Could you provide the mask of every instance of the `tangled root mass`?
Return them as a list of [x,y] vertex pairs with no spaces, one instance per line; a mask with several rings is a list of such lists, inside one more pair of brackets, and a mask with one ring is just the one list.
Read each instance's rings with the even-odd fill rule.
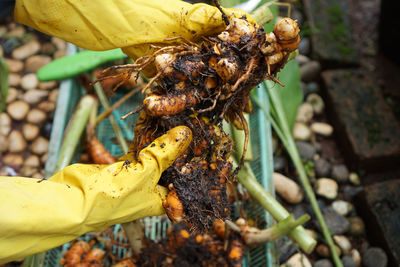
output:
[[[231,18],[225,31],[216,36],[205,37],[198,43],[185,42],[179,45],[160,48],[152,55],[139,58],[134,65],[116,66],[116,68],[126,68],[128,73],[140,70],[155,62],[157,73],[146,87],[147,93],[142,106],[135,132],[133,152],[137,153],[156,138],[175,126],[184,125],[193,131],[193,140],[190,146],[162,176],[160,182],[171,190],[164,204],[167,214],[173,222],[185,221],[194,229],[202,231],[208,229],[215,218],[225,219],[229,214],[229,205],[226,194],[226,183],[231,177],[232,163],[229,158],[233,148],[232,140],[222,129],[223,118],[245,132],[248,138],[248,127],[242,113],[251,112],[250,90],[266,78],[278,82],[276,75],[285,64],[291,52],[296,49],[300,40],[297,23],[289,18],[280,19],[273,32],[265,34],[263,28],[249,22],[244,18]],[[157,82],[157,86],[150,87],[153,82]],[[247,148],[245,141],[243,156]],[[239,165],[243,163],[243,158]]]

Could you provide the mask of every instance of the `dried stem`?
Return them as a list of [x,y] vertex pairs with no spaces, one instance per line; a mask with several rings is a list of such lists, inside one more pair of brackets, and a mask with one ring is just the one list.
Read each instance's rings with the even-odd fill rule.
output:
[[125,102],[131,97],[141,90],[141,88],[140,87],[136,87],[127,94],[125,95],[110,107],[108,108],[104,111],[97,117],[96,124],[99,124],[103,119],[107,117],[115,110]]
[[[110,121],[110,122],[116,136],[118,142],[120,146],[123,153],[124,154],[128,153],[128,146],[126,141],[124,137],[123,136],[122,132],[115,119],[113,115],[108,117]],[[110,110],[110,104],[100,84],[101,83],[95,83],[94,86],[95,91],[101,103],[106,110]]]
[[126,235],[127,235],[131,248],[134,253],[134,255],[140,255],[141,253],[142,248],[144,244],[143,242],[144,238],[144,230],[140,221],[136,220],[128,223],[125,223],[121,224],[121,225],[124,230]]

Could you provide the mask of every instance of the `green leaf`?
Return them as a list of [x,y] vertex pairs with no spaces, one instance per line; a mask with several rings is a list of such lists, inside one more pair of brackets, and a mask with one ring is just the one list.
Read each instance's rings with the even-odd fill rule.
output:
[[221,6],[224,7],[232,7],[241,3],[241,1],[239,0],[223,0],[219,1]]
[[0,113],[4,111],[8,94],[8,75],[9,71],[7,66],[3,57],[0,57]]
[[[284,113],[291,130],[294,123],[298,108],[302,101],[303,97],[301,88],[300,83],[300,73],[298,65],[295,60],[290,60],[285,66],[278,74],[278,78],[285,86],[283,87],[271,81],[266,81],[266,86],[270,89],[272,88],[277,90],[279,99],[283,106]],[[275,18],[270,22],[264,25],[265,32],[271,32],[273,29],[275,23],[275,19],[278,15],[278,10],[276,5],[272,4],[270,7],[270,10]],[[276,110],[272,102],[271,105],[271,113],[276,115]],[[259,6],[272,1],[268,0],[262,0]],[[278,118],[277,115],[273,117]]]
[[44,266],[44,264],[46,252],[43,252],[41,253],[36,254],[26,257],[24,260],[22,267],[40,267]]
[[284,113],[290,129],[292,129],[296,116],[298,108],[302,102],[303,96],[300,84],[300,71],[297,62],[294,60],[290,60],[292,61],[287,62],[284,68],[279,72],[277,78],[285,85],[283,87],[270,80],[266,80],[266,84],[269,90],[276,90],[278,96],[283,107]]
[[[276,5],[275,4],[271,4],[270,8],[269,8],[273,16],[273,19],[269,22],[267,24],[263,25],[265,32],[269,33],[269,32],[273,31],[273,30],[277,16],[278,16],[278,9]],[[265,0],[261,2],[260,5],[265,4],[263,3],[273,2],[272,0]]]

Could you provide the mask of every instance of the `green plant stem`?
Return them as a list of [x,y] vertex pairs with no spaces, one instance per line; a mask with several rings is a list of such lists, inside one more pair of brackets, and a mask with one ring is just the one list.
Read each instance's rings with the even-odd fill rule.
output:
[[[54,174],[61,170],[70,164],[71,161],[78,143],[84,131],[89,118],[92,111],[96,106],[97,102],[95,98],[89,95],[85,95],[80,101],[71,118],[67,127],[62,143],[55,167],[52,174]],[[42,252],[25,258],[25,259],[22,265],[24,267],[34,267],[43,266],[44,264],[46,252]]]
[[273,18],[273,14],[270,9],[270,6],[276,2],[273,1],[271,2],[269,2],[262,5],[252,12],[251,15],[259,25],[263,25],[270,22]]
[[287,144],[285,139],[283,133],[278,126],[276,121],[266,109],[264,106],[255,94],[252,94],[251,97],[252,99],[264,113],[264,114],[270,122],[276,133],[280,139],[281,141],[285,146],[286,147],[285,143]]
[[261,245],[267,242],[275,240],[283,236],[288,234],[295,228],[307,222],[310,218],[309,214],[302,215],[299,219],[295,220],[294,215],[290,214],[288,217],[269,228],[265,229],[255,232],[250,231],[242,234],[242,236],[247,246],[256,246]]
[[139,86],[133,89],[128,93],[121,98],[115,103],[110,107],[103,111],[97,118],[97,119],[96,123],[99,124],[102,120],[111,115],[111,113],[115,110],[126,101],[131,97],[137,93],[142,89]]
[[24,259],[23,264],[22,262],[22,267],[39,267],[44,265],[45,258],[46,252],[42,252],[42,253],[35,254],[28,257]]
[[[112,127],[117,139],[123,153],[123,154],[127,154],[128,152],[128,145],[123,135],[121,130],[111,112],[108,116],[109,119]],[[110,109],[110,104],[105,94],[103,89],[100,84],[101,83],[95,83],[94,86],[95,91],[102,105],[106,110]]]
[[[279,222],[287,218],[290,214],[270,193],[266,192],[264,188],[260,185],[256,179],[254,174],[252,171],[249,163],[245,163],[239,172],[237,178],[241,184],[245,187],[249,194],[266,210],[271,214],[273,218]],[[305,230],[302,226],[298,226],[289,233],[290,237],[298,243],[303,250],[307,253],[311,253],[315,246],[316,242]]]
[[282,135],[283,139],[281,137],[282,142],[286,148],[298,172],[300,180],[302,184],[313,210],[320,225],[322,233],[329,248],[331,253],[334,264],[338,267],[343,266],[337,252],[329,230],[324,219],[321,211],[319,207],[313,190],[310,184],[303,165],[296,145],[292,136],[292,133],[290,129],[284,113],[282,104],[276,92],[277,88],[275,87],[269,87],[269,90],[268,90],[271,102],[275,109],[278,123],[274,128],[280,130]]
[[299,53],[298,49],[296,49],[296,50],[290,53],[288,58],[287,61],[293,60]]
[[57,162],[53,174],[61,170],[70,164],[75,151],[77,145],[80,139],[88,121],[91,112],[96,103],[96,99],[92,96],[86,94],[80,101],[75,111],[66,128],[66,133],[63,140]]
[[86,129],[87,133],[85,134],[88,134],[88,130],[91,131],[90,134],[92,133],[94,134],[95,129],[96,125],[96,121],[98,109],[98,102],[96,101],[95,105],[93,107],[91,112],[89,116],[88,123]]
[[8,85],[8,80],[9,70],[5,61],[3,57],[0,57],[0,112],[1,114],[4,110],[6,105],[6,101],[7,99],[9,86]]
[[[235,151],[235,157],[236,159],[240,159],[242,157],[244,145],[245,135],[244,130],[240,130],[235,127],[231,124],[231,131],[232,135],[231,135],[235,141],[234,143]],[[249,138],[247,150],[244,159],[246,161],[252,161],[253,159],[253,153],[251,143],[251,137],[250,130],[251,132],[250,125],[250,121],[249,114],[244,114],[245,119],[247,123],[249,126]]]
[[329,230],[326,224],[325,220],[319,207],[313,190],[310,184],[302,162],[300,158],[299,153],[292,138],[289,142],[289,146],[292,147],[291,152],[288,151],[297,170],[302,184],[307,196],[308,196],[310,203],[318,221],[320,225],[322,232],[327,244],[330,249],[333,260],[336,266],[338,267],[342,266],[342,264],[338,254]]

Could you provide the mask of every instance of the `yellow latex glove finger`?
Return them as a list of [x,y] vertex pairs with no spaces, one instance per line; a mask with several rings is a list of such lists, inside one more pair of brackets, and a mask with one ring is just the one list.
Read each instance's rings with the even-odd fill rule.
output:
[[[215,7],[204,4],[191,4],[177,0],[117,0],[113,1],[105,0],[94,1],[90,0],[17,0],[15,8],[15,19],[19,22],[32,27],[47,34],[58,37],[86,49],[93,50],[107,50],[121,47],[127,55],[134,58],[147,54],[149,48],[148,44],[164,44],[166,38],[182,36],[190,40],[194,40],[201,36],[214,34],[223,30],[226,26],[222,19],[221,12]],[[241,17],[245,15],[252,20],[248,14],[241,10],[225,9],[228,16]]]
[[155,186],[162,172],[187,148],[191,141],[191,131],[187,127],[179,126],[169,131],[140,152],[137,162],[122,161],[108,165],[94,165],[74,164],[59,172],[49,179],[38,183],[38,179],[18,177],[0,177],[0,263],[4,263],[52,248],[67,242],[87,232],[102,230],[110,225],[132,221],[143,217],[163,214],[162,199],[168,193],[161,187],[161,192]]

